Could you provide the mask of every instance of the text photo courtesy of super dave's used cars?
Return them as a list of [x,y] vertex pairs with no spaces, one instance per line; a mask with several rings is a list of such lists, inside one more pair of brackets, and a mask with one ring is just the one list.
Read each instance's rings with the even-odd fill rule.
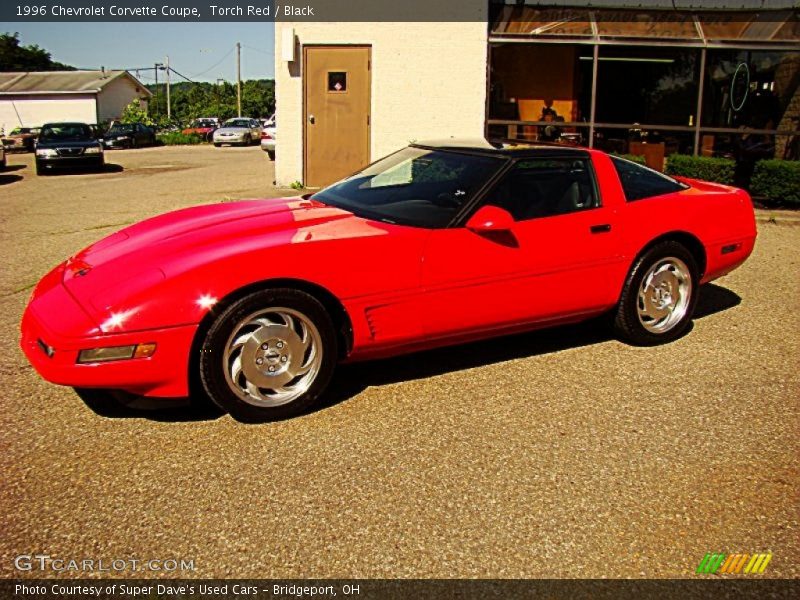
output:
[[[103,577],[453,579],[586,578],[786,579],[798,576],[797,411],[800,383],[792,367],[800,357],[792,299],[800,293],[800,187],[796,123],[800,54],[790,38],[800,31],[797,19],[735,7],[711,15],[689,6],[563,7],[554,15],[539,3],[463,0],[483,10],[481,21],[365,22],[284,21],[270,24],[268,44],[251,33],[219,49],[213,40],[250,31],[243,22],[216,22],[213,37],[173,32],[192,60],[159,34],[156,51],[118,39],[127,60],[73,71],[0,72],[0,124],[6,133],[0,164],[0,244],[7,261],[0,283],[7,319],[2,357],[4,441],[0,563],[4,578]],[[224,79],[258,63],[258,86]],[[75,22],[69,27],[107,26],[91,40],[107,41],[112,24]],[[132,32],[169,23],[124,23]]]

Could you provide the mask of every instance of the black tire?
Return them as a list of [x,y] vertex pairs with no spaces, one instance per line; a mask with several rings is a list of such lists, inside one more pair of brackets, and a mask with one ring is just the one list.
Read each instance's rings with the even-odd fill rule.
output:
[[217,148],[221,147],[221,143],[216,143],[215,141],[214,146]]
[[[207,332],[200,348],[199,368],[202,384],[212,401],[238,421],[249,423],[254,423],[284,419],[303,413],[319,399],[330,381],[338,358],[337,339],[332,319],[322,304],[314,297],[304,292],[288,288],[273,288],[252,293],[233,303],[219,315]],[[315,326],[319,335],[322,356],[317,373],[304,393],[288,402],[277,406],[260,406],[246,401],[243,396],[233,390],[227,379],[224,366],[226,345],[237,327],[250,316],[260,311],[272,307],[284,307],[301,313]]]
[[37,176],[44,175],[46,174],[46,170],[42,166],[39,161],[35,161],[35,172]]
[[267,153],[268,156],[271,161],[274,161],[275,159],[275,151],[273,150],[268,150]]
[[[628,275],[618,304],[614,313],[614,329],[621,339],[634,345],[650,346],[670,342],[682,336],[690,325],[696,304],[699,290],[699,270],[696,259],[682,244],[672,241],[667,241],[656,244],[637,258]],[[639,292],[642,281],[650,269],[660,262],[672,258],[678,258],[688,269],[691,282],[691,289],[685,311],[682,317],[664,331],[655,333],[644,326],[639,315]]]

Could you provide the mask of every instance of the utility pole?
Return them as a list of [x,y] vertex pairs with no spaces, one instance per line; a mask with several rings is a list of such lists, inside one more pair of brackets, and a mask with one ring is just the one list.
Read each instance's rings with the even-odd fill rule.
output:
[[241,100],[241,45],[238,41],[236,44],[237,70],[237,113],[238,117],[242,117]]
[[154,84],[155,92],[155,106],[154,115],[158,108],[159,93],[158,90],[158,69],[159,63],[155,63],[154,66],[155,86]]
[[167,111],[167,115],[168,121],[171,120],[171,111],[170,88],[170,69],[169,56],[166,56],[165,61],[166,83],[166,91]]

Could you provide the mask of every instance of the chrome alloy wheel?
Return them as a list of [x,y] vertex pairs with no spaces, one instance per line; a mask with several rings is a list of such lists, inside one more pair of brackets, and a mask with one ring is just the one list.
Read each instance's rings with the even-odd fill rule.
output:
[[666,257],[655,262],[647,272],[640,284],[637,301],[637,310],[639,321],[647,331],[658,334],[667,332],[681,322],[688,310],[692,295],[692,278],[688,267],[683,261],[675,257]]
[[242,319],[234,328],[226,343],[223,355],[223,367],[226,379],[232,390],[247,403],[261,407],[273,407],[287,404],[305,393],[313,383],[320,369],[323,351],[320,333],[312,321],[299,311],[289,308],[277,307],[263,310]]

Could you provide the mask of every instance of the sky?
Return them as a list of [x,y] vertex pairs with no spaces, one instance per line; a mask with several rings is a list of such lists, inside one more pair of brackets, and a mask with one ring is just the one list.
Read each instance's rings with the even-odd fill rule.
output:
[[[242,43],[242,79],[274,78],[274,24],[270,22],[240,23],[224,22],[166,23],[0,23],[0,32],[19,32],[21,45],[36,44],[50,52],[54,60],[83,69],[130,69],[151,66],[169,56],[171,68],[196,81],[215,81],[219,78],[234,82],[236,75],[235,45],[237,41]],[[144,83],[153,83],[153,70],[138,73]],[[173,75],[173,81],[182,81],[178,76]],[[163,71],[158,78],[162,82]]]

